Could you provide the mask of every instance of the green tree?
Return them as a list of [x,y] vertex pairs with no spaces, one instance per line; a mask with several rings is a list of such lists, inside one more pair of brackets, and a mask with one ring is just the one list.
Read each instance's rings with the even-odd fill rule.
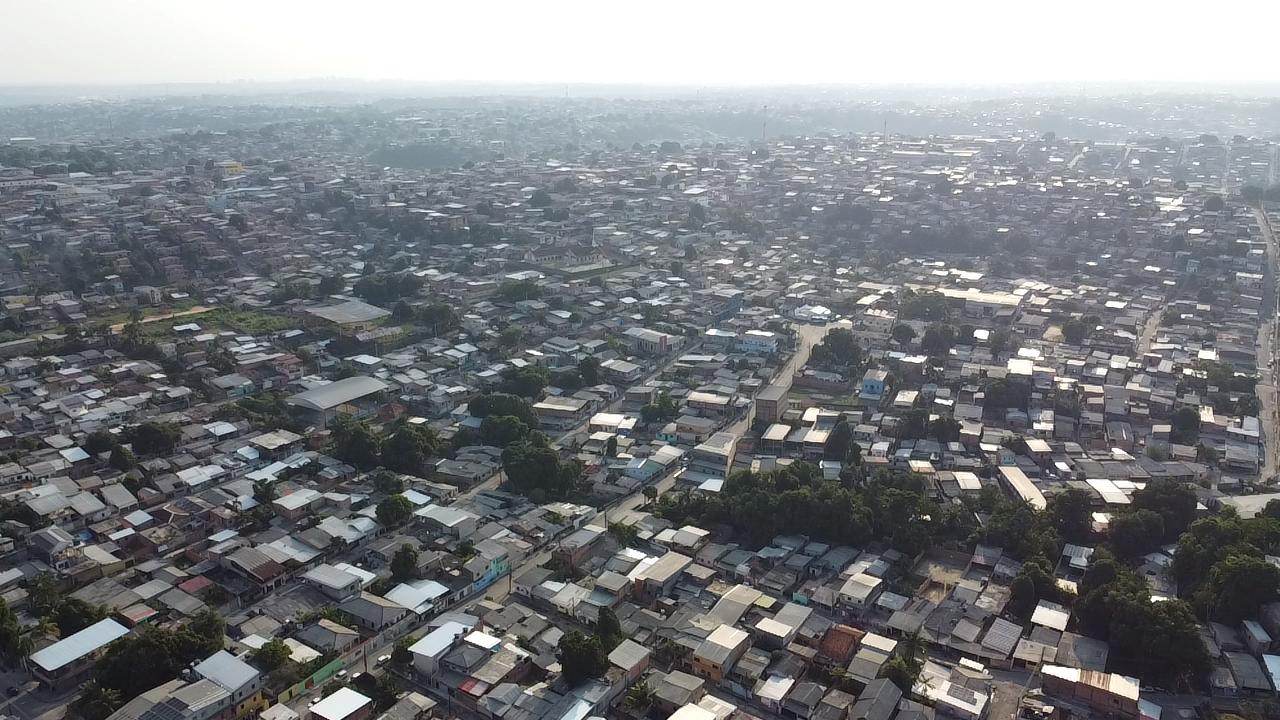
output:
[[679,408],[676,402],[665,392],[661,392],[655,402],[647,404],[641,408],[641,416],[644,423],[665,422],[675,419],[679,413]]
[[581,473],[581,467],[574,461],[562,462],[557,451],[543,444],[525,440],[508,445],[503,451],[501,457],[503,469],[511,486],[516,490],[528,495],[537,490],[549,498],[563,498],[574,488]]
[[1006,607],[1006,612],[1021,620],[1028,620],[1040,600],[1059,602],[1061,598],[1061,593],[1051,572],[1039,559],[1026,561],[1010,586],[1010,597]]
[[383,443],[381,451],[383,465],[396,472],[420,476],[425,474],[424,469],[429,458],[440,453],[440,443],[431,427],[425,424],[417,425],[403,424]]
[[1280,569],[1263,558],[1240,555],[1231,555],[1213,565],[1207,584],[1196,597],[1197,604],[1205,608],[1205,616],[1229,624],[1234,624],[1246,619],[1256,617],[1260,607],[1280,597]]
[[325,296],[342,293],[345,288],[345,280],[339,275],[331,275],[322,277],[319,282],[317,290],[319,295]]
[[1186,445],[1195,445],[1199,440],[1200,414],[1195,408],[1183,407],[1176,410],[1171,419],[1170,442]]
[[113,449],[118,443],[116,436],[108,430],[98,430],[88,435],[85,440],[83,447],[86,452],[95,456]]
[[546,208],[552,206],[552,199],[548,192],[542,189],[538,189],[531,195],[529,203],[532,208]]
[[1047,511],[1053,524],[1067,541],[1076,544],[1087,544],[1092,534],[1092,502],[1090,494],[1082,490],[1073,488],[1053,496],[1048,500]]
[[847,458],[852,440],[852,432],[846,419],[842,415],[832,428],[824,448],[824,456],[828,459],[843,461]]
[[526,398],[539,398],[550,381],[550,375],[546,369],[534,366],[527,366],[505,372],[500,388],[502,392]]
[[596,385],[600,383],[600,363],[598,359],[592,356],[586,356],[579,361],[577,368],[580,376],[584,384],[588,386]]
[[103,687],[95,681],[91,681],[81,689],[79,694],[72,704],[73,711],[84,720],[104,720],[122,707],[124,702],[119,691],[111,688]]
[[916,336],[916,332],[911,326],[900,324],[893,327],[890,334],[891,338],[897,343],[901,345],[908,345]]
[[928,426],[928,411],[923,409],[914,409],[906,412],[899,419],[899,424],[896,429],[899,439],[922,439],[926,437]]
[[133,468],[136,462],[134,455],[128,448],[118,444],[112,451],[109,460],[109,465],[113,468],[125,472]]
[[377,520],[384,526],[390,528],[400,527],[412,517],[413,507],[409,500],[402,495],[394,495],[386,498],[379,503],[376,510]]
[[542,287],[532,280],[522,280],[518,281],[508,281],[501,284],[497,291],[497,295],[500,299],[510,302],[526,301],[539,299],[543,293]]
[[849,375],[853,369],[860,367],[863,361],[863,354],[851,330],[844,328],[834,328],[829,330],[820,342],[811,349],[809,363],[817,367]]
[[488,393],[474,397],[468,405],[468,411],[473,417],[484,418],[494,415],[504,415],[516,417],[527,426],[535,428],[538,424],[538,419],[527,399],[508,393]]
[[1135,558],[1150,552],[1158,547],[1164,534],[1164,521],[1162,516],[1152,510],[1142,509],[1114,517],[1109,525],[1110,543],[1117,556],[1124,558]]
[[930,356],[939,356],[946,355],[955,343],[956,337],[954,328],[950,325],[935,323],[927,327],[921,341],[921,349]]
[[132,428],[129,434],[130,443],[135,451],[144,455],[153,455],[170,451],[176,445],[180,435],[179,429],[174,424],[148,421]]
[[511,325],[501,331],[499,335],[499,344],[503,347],[509,348],[518,346],[522,340],[525,334],[525,330],[521,327],[517,325]]
[[953,418],[945,416],[940,416],[929,423],[929,434],[940,443],[960,442],[962,425]]
[[557,654],[562,670],[562,675],[566,683],[571,687],[575,687],[590,679],[602,677],[608,669],[607,655],[599,638],[595,636],[588,636],[575,629],[563,635],[560,641]]
[[628,689],[623,698],[623,705],[639,717],[644,715],[645,711],[652,706],[656,694],[646,681],[641,681]]
[[381,494],[392,495],[399,494],[403,492],[405,488],[405,484],[402,478],[398,473],[383,469],[375,471],[368,476],[375,490]]
[[269,673],[283,666],[290,661],[292,651],[283,641],[277,638],[273,638],[249,654],[249,659],[252,664],[263,672]]
[[61,637],[67,637],[88,627],[106,618],[108,614],[103,607],[90,604],[82,599],[71,596],[63,597],[53,614],[53,619],[57,626]]
[[400,666],[406,666],[412,663],[413,655],[409,648],[417,642],[418,638],[411,636],[406,636],[396,641],[391,654],[391,661]]
[[366,423],[342,415],[332,423],[333,455],[341,460],[361,469],[370,469],[379,464],[380,441]]
[[456,312],[451,306],[441,303],[432,303],[419,309],[416,315],[418,323],[430,328],[432,336],[438,336],[458,328],[460,324],[460,320]]
[[918,659],[912,660],[900,655],[893,657],[881,667],[880,677],[888,679],[906,695],[910,695],[918,679],[923,666]]
[[604,652],[609,653],[626,638],[620,622],[613,610],[607,607],[602,607],[599,611],[595,627],[595,635],[600,641]]
[[270,505],[277,497],[277,492],[274,481],[269,479],[263,479],[253,482],[253,496],[256,501],[263,505]]
[[415,317],[415,312],[412,306],[408,304],[405,300],[401,299],[393,306],[391,318],[396,322],[407,322],[412,321]]
[[521,441],[527,438],[531,431],[530,427],[517,417],[509,415],[489,415],[483,419],[480,428],[480,437],[485,444],[500,447],[504,447],[512,443]]
[[1164,534],[1160,542],[1175,542],[1196,518],[1197,498],[1195,491],[1187,485],[1168,480],[1152,480],[1143,488],[1135,492],[1132,499],[1131,510],[1151,510],[1161,515],[1164,522]]
[[1066,321],[1062,326],[1062,332],[1066,341],[1071,344],[1080,345],[1095,332],[1100,322],[1097,316],[1090,315],[1079,318],[1073,318]]
[[393,555],[390,565],[393,581],[402,582],[415,578],[418,572],[418,551],[412,546],[406,544],[397,549]]

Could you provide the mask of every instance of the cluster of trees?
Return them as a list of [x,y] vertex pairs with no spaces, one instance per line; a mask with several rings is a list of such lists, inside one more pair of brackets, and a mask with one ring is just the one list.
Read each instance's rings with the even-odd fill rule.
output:
[[497,291],[497,296],[504,301],[513,302],[531,300],[536,300],[542,297],[543,290],[537,283],[531,280],[521,280],[519,281],[507,281],[501,284]]
[[1189,605],[1181,600],[1151,601],[1146,581],[1129,567],[1116,559],[1105,548],[1096,551],[1078,589],[1079,593],[1074,608],[1082,634],[1106,641],[1110,644],[1109,664],[1114,671],[1138,677],[1159,686],[1169,688],[1190,688],[1199,684],[1210,669],[1209,656],[1197,630],[1196,619]]
[[1253,185],[1247,185],[1241,188],[1241,197],[1248,204],[1255,207],[1261,206],[1264,200],[1267,202],[1280,202],[1280,184],[1276,184],[1265,188]]
[[540,433],[532,433],[529,438],[509,444],[503,450],[501,457],[503,470],[511,487],[537,502],[568,497],[576,488],[582,476],[582,467],[577,460],[562,460],[558,451],[547,442],[546,436]]
[[419,307],[415,307],[402,299],[395,303],[392,309],[392,319],[397,322],[404,323],[412,323],[429,329],[432,336],[439,336],[460,327],[460,319],[452,307],[448,304],[435,302]]
[[285,394],[278,392],[264,392],[242,398],[233,403],[220,406],[214,415],[218,419],[233,422],[240,420],[248,420],[254,428],[266,431],[281,429],[297,432],[302,430],[301,424],[291,407],[287,405]]
[[77,598],[64,594],[53,575],[47,572],[40,574],[33,578],[28,587],[29,605],[36,615],[55,626],[59,637],[65,637],[79,631],[107,617],[107,609]]
[[136,465],[136,459],[131,449],[122,444],[118,435],[106,430],[98,430],[87,436],[84,446],[85,451],[92,455],[99,455],[105,452],[110,452],[109,462],[110,466],[125,473]]
[[[1169,687],[1186,685],[1207,673],[1208,659],[1197,631],[1192,607],[1183,601],[1151,602],[1145,581],[1118,558],[1136,557],[1178,537],[1195,517],[1196,500],[1194,492],[1182,484],[1156,480],[1134,494],[1129,510],[1113,517],[1106,545],[1098,547],[1075,599],[1075,612],[1084,634],[1109,641],[1116,671],[1147,678]],[[1063,540],[1082,545],[1097,545],[1092,529],[1092,509],[1090,494],[1074,489],[1050,497],[1046,512],[1037,512],[1027,505],[1004,497],[993,487],[979,495],[978,506],[991,515],[980,536],[983,541],[1001,547],[1024,563],[1012,585],[1007,614],[1025,620],[1040,600],[1064,603],[1072,599],[1059,588],[1051,572]]]
[[379,305],[389,305],[408,297],[414,297],[423,284],[422,279],[408,273],[388,273],[375,273],[361,277],[355,284],[353,290],[356,295],[371,303]]
[[1070,318],[1062,324],[1062,332],[1065,340],[1069,343],[1079,345],[1093,335],[1101,322],[1097,315],[1087,315],[1077,318]]
[[222,649],[225,627],[223,619],[215,612],[206,609],[185,625],[172,629],[146,625],[137,631],[114,642],[98,662],[93,673],[94,681],[85,687],[72,707],[85,720],[102,720],[123,705],[125,701],[174,678],[187,666]]
[[1267,555],[1280,554],[1280,503],[1272,502],[1256,517],[1245,519],[1229,514],[1220,514],[1193,522],[1179,540],[1173,568],[1180,595],[1189,600],[1196,611],[1204,618],[1232,624],[1256,615],[1260,605],[1280,599],[1280,570],[1265,560]]
[[1028,381],[1017,377],[1008,377],[990,382],[983,388],[984,394],[984,409],[991,411],[1002,411],[1006,409],[1020,409],[1024,410],[1028,408],[1032,390],[1031,385]]
[[786,468],[766,473],[741,471],[729,476],[720,494],[710,497],[687,493],[663,495],[655,512],[675,523],[692,523],[704,526],[724,524],[737,529],[750,543],[763,544],[779,533],[799,533],[830,543],[863,545],[875,538],[886,539],[890,545],[912,556],[934,542],[950,542],[967,539],[977,526],[973,512],[956,504],[940,508],[925,497],[923,483],[916,479],[883,471],[856,489],[843,482],[824,479],[821,469],[809,463],[796,463]]
[[1186,445],[1195,445],[1199,439],[1200,415],[1196,408],[1184,407],[1176,410],[1171,419],[1170,442]]
[[676,419],[679,415],[680,410],[678,404],[665,392],[661,392],[654,402],[646,404],[641,409],[641,418],[645,423],[666,422]]
[[499,447],[526,440],[541,433],[533,429],[537,424],[537,419],[529,402],[524,398],[508,393],[491,393],[475,397],[468,406],[471,414],[482,419],[478,432],[469,428],[463,428],[454,436],[454,449],[478,443]]
[[[1024,254],[1030,246],[1026,235],[1010,233],[1008,237],[1002,238],[993,233],[977,233],[966,223],[953,223],[943,227],[904,227],[888,235],[888,246],[899,253],[914,254],[958,254],[981,257],[1003,253]],[[943,178],[934,184],[933,191],[948,195],[953,187],[948,179]],[[924,198],[924,192],[922,188],[912,199]]]
[[332,424],[333,448],[334,456],[360,469],[368,470],[381,465],[389,469],[406,474],[423,475],[428,459],[440,455],[441,443],[433,429],[426,424],[416,425],[402,422],[384,438],[379,436],[367,423],[346,417],[340,417]]
[[601,608],[593,633],[589,635],[580,631],[574,630],[562,636],[557,653],[557,658],[561,664],[563,678],[569,686],[576,686],[588,680],[603,676],[609,667],[608,655],[625,637],[620,624],[614,612],[608,608]]
[[172,450],[176,445],[181,436],[179,428],[172,423],[148,421],[130,428],[126,431],[124,440],[133,448],[134,452],[143,455],[153,455],[165,453]]
[[390,566],[393,582],[402,582],[416,578],[418,574],[418,565],[419,553],[412,545],[406,544],[401,547],[393,554]]
[[400,493],[383,499],[376,508],[376,516],[379,523],[386,527],[393,528],[401,526],[408,522],[412,518],[413,508],[412,503]]
[[935,292],[917,293],[911,290],[905,290],[900,298],[899,313],[900,320],[920,320],[930,322],[946,322],[950,317],[950,309],[945,296]]
[[545,389],[550,383],[550,373],[544,368],[530,365],[520,368],[509,369],[503,374],[503,378],[499,388],[501,392],[526,398],[537,399],[541,397]]
[[948,324],[934,323],[927,327],[921,339],[921,348],[924,353],[930,356],[942,356],[947,354],[957,341],[956,331],[954,326]]
[[471,416],[484,419],[493,416],[512,416],[531,427],[535,427],[538,423],[538,419],[532,408],[531,404],[523,397],[509,393],[498,392],[483,394],[475,397],[468,403],[468,411]]
[[16,662],[30,653],[33,648],[33,635],[24,631],[19,623],[17,615],[1,597],[0,599],[0,653],[11,661]]
[[821,369],[839,373],[847,377],[852,377],[860,373],[865,363],[864,355],[851,330],[843,328],[836,328],[829,331],[820,343],[812,348],[809,358],[809,364]]
[[1204,378],[1184,378],[1179,387],[1179,393],[1186,388],[1196,389],[1201,392],[1206,400],[1218,412],[1235,415],[1256,415],[1260,410],[1260,404],[1255,389],[1257,382],[1256,376],[1236,372],[1230,364],[1219,363],[1202,363],[1196,368],[1203,373]]

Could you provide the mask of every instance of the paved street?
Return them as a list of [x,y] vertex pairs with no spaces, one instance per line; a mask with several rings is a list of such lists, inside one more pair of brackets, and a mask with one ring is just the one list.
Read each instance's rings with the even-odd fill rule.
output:
[[1260,471],[1260,480],[1265,483],[1273,482],[1280,469],[1280,419],[1277,415],[1280,410],[1277,401],[1277,358],[1275,352],[1277,344],[1276,332],[1280,328],[1276,321],[1276,286],[1277,264],[1280,253],[1272,227],[1262,210],[1254,209],[1254,213],[1264,240],[1267,253],[1266,274],[1262,305],[1263,321],[1260,325],[1256,347],[1259,378],[1256,393],[1260,402],[1260,421],[1262,425],[1264,455]]

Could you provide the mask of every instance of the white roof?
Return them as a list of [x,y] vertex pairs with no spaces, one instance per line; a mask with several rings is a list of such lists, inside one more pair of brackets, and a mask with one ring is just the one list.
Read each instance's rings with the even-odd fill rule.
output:
[[668,720],[716,720],[716,714],[695,704],[687,704],[676,710],[677,711],[669,716]]
[[432,607],[434,600],[448,594],[448,588],[433,580],[419,580],[411,583],[401,583],[386,593],[384,597],[419,614],[424,613]]
[[1031,618],[1032,623],[1060,631],[1064,631],[1068,623],[1069,613],[1066,608],[1056,603],[1040,600]]
[[310,711],[313,716],[328,720],[344,720],[372,702],[372,699],[358,692],[347,687],[343,687],[311,707]]
[[432,657],[436,657],[451,647],[455,640],[471,630],[471,626],[457,621],[449,621],[424,636],[409,648],[410,653]]
[[52,672],[94,652],[128,633],[128,629],[113,619],[104,619],[31,655],[30,659],[46,671]]

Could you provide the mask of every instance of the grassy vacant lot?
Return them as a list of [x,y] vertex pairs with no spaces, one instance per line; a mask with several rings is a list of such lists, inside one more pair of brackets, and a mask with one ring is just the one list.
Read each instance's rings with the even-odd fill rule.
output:
[[192,323],[198,324],[203,331],[211,332],[227,330],[245,334],[258,334],[276,332],[298,326],[299,322],[295,319],[281,314],[257,310],[234,310],[227,308],[193,308],[180,315],[168,317],[144,318],[140,328],[143,335],[152,338],[160,338],[172,336],[174,326]]

